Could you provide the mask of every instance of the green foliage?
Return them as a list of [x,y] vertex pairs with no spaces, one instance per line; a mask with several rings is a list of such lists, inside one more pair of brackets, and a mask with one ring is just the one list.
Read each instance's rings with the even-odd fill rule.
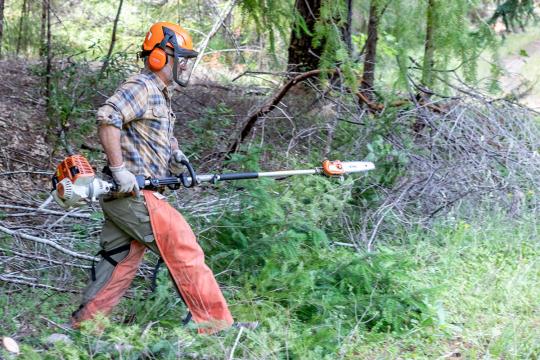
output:
[[[329,221],[328,214],[340,214],[349,196],[349,191],[339,191],[330,180],[320,177],[310,177],[306,178],[292,178],[282,183],[267,179],[261,179],[257,182],[247,181],[241,183],[245,190],[240,196],[240,209],[250,209],[249,214],[232,211],[226,216],[221,217],[218,224],[219,231],[213,236],[218,240],[214,251],[220,254],[220,263],[229,264],[225,259],[229,258],[233,261],[237,261],[240,267],[256,271],[259,266],[263,265],[268,255],[274,251],[285,256],[292,256],[304,246],[321,246],[328,242],[322,228]],[[253,170],[257,170],[252,164],[255,160],[253,151],[251,157],[243,158],[237,156],[234,160],[246,163],[245,167]],[[254,255],[248,257],[239,256],[240,252],[246,252]]]
[[192,140],[182,145],[182,150],[188,154],[201,154],[210,149],[218,149],[227,143],[229,131],[233,124],[234,116],[233,112],[225,103],[220,103],[215,108],[207,107],[203,109],[203,112],[196,122],[192,122],[188,124],[189,130],[193,133]]
[[318,347],[323,354],[338,352],[342,335],[351,331],[401,332],[413,326],[434,325],[434,317],[426,299],[430,291],[406,288],[402,281],[411,269],[412,263],[398,260],[399,255],[388,249],[376,254],[357,254],[347,250],[331,249],[329,245],[343,234],[335,228],[336,216],[344,210],[350,198],[351,183],[340,183],[320,177],[290,178],[286,183],[272,181],[246,182],[242,184],[245,191],[240,196],[240,211],[229,211],[219,218],[212,233],[206,235],[209,241],[204,243],[211,267],[217,272],[230,273],[228,281],[243,289],[233,295],[240,304],[257,296],[258,301],[251,304],[249,310],[237,305],[233,307],[234,312],[258,319],[269,319],[281,313],[287,314],[289,323],[302,340],[290,347],[289,354],[299,355]]
[[343,39],[343,29],[347,26],[348,12],[347,2],[343,0],[337,1],[321,1],[320,15],[315,24],[315,35],[313,38],[313,45],[316,47],[322,46],[322,51],[319,66],[323,69],[332,69],[338,66],[343,74],[343,76],[346,84],[351,88],[356,88],[358,75],[353,71],[356,67],[351,57],[351,49],[348,49]]
[[151,284],[141,284],[141,290],[137,291],[133,299],[128,300],[123,308],[122,315],[124,319],[123,323],[133,323],[143,325],[153,321],[157,321],[163,326],[168,326],[173,327],[177,326],[180,320],[186,315],[187,311],[181,299],[178,294],[165,266],[162,265],[156,279],[156,287],[150,292],[142,290],[148,288]]
[[[458,348],[471,358],[482,356],[500,357],[539,356],[536,300],[540,294],[535,286],[540,276],[537,259],[540,252],[534,238],[538,231],[534,218],[527,223],[509,223],[502,217],[455,221],[438,224],[431,230],[397,231],[372,253],[340,247],[339,243],[352,240],[342,218],[345,213],[352,221],[351,227],[359,227],[363,219],[362,208],[379,202],[378,193],[365,189],[367,184],[392,188],[408,165],[403,152],[386,139],[391,131],[411,131],[394,127],[395,112],[389,108],[382,117],[367,119],[365,134],[355,125],[340,122],[336,128],[335,153],[354,155],[377,163],[377,169],[362,178],[340,180],[317,177],[298,177],[279,181],[265,180],[240,182],[218,191],[222,196],[233,195],[239,202],[213,220],[211,228],[204,228],[201,239],[210,266],[217,275],[237,321],[260,320],[262,325],[256,332],[244,331],[235,354],[237,358],[302,359],[369,358],[438,358]],[[227,358],[238,337],[237,329],[209,337],[194,336],[194,325],[184,328],[179,325],[186,311],[165,271],[160,272],[155,293],[144,291],[149,286],[138,278],[129,299],[125,299],[110,319],[99,319],[70,334],[73,344],[45,345],[47,335],[59,331],[39,316],[57,323],[66,322],[79,297],[33,289],[23,294],[15,287],[0,295],[0,316],[5,333],[17,335],[23,343],[23,359],[45,358],[94,359],[125,358]],[[108,71],[99,79],[95,62],[103,55],[102,44],[97,44],[86,54],[80,54],[57,66],[52,78],[50,119],[69,129],[70,141],[77,143],[93,128],[96,93],[110,94],[119,82],[134,69],[129,53],[122,51],[112,57]],[[437,2],[436,69],[444,70],[462,64],[461,70],[468,81],[474,81],[476,72],[474,61],[483,48],[496,46],[489,27],[469,23],[470,2]],[[418,58],[424,42],[419,30],[425,25],[425,2],[390,1],[380,28],[379,56],[386,70],[396,68],[394,61],[398,58],[399,76],[384,74],[399,89],[412,65],[409,56]],[[341,67],[351,89],[360,66],[353,62],[340,36],[346,15],[344,1],[324,1],[314,34],[315,42],[323,48],[322,68]],[[292,2],[248,0],[241,3],[243,10],[271,40],[271,48],[289,36]],[[185,145],[186,152],[196,154],[207,148],[218,148],[232,124],[233,112],[225,103],[206,110],[191,129],[194,140]],[[236,169],[259,170],[261,156],[270,154],[272,150],[253,148],[246,154],[234,154],[228,165]],[[78,46],[86,50],[89,31],[79,34],[70,30],[73,37],[58,34],[57,57],[62,58]],[[147,25],[125,25],[119,45],[128,45]],[[146,19],[160,13],[174,19],[174,6],[168,4],[156,9],[144,5]],[[71,229],[79,238],[87,238],[90,229],[75,225]],[[300,21],[294,31],[309,33],[305,23]],[[367,38],[359,34],[354,40],[359,49]],[[211,45],[223,48],[227,42],[220,37]],[[89,243],[76,242],[74,249],[87,248]],[[2,247],[15,241],[11,237],[2,239]],[[103,215],[95,211],[91,219],[100,221]],[[2,265],[2,271],[8,273],[9,262]],[[87,26],[98,22],[92,15]],[[296,160],[287,159],[293,168]],[[40,281],[48,281],[46,273]]]
[[[221,55],[218,60],[229,65],[241,59],[250,68],[261,70],[282,70],[287,56],[288,44],[291,33],[313,36],[313,45],[321,47],[320,69],[329,69],[339,67],[348,86],[356,88],[362,63],[356,58],[365,41],[364,27],[368,20],[366,9],[371,1],[365,0],[352,4],[359,19],[353,19],[353,34],[358,34],[352,50],[348,49],[343,41],[342,31],[346,26],[348,9],[346,0],[332,1],[322,0],[319,15],[313,31],[308,30],[305,22],[294,10],[294,2],[278,0],[267,1],[257,0],[242,0],[229,21],[229,30],[212,39],[209,50],[229,49],[235,45],[250,47],[263,47],[254,57],[251,52],[244,52],[239,58],[234,55]],[[477,10],[485,6],[485,2],[478,0],[459,0],[448,2],[437,0],[434,4],[434,36],[435,58],[434,68],[443,81],[448,75],[447,70],[457,68],[467,81],[474,83],[477,77],[477,60],[484,49],[489,49],[491,54],[495,54],[498,42],[487,21],[478,18]],[[426,1],[414,2],[401,0],[381,3],[377,65],[377,75],[384,82],[401,90],[406,89],[407,73],[420,65],[424,48],[426,25]],[[112,25],[111,14],[115,13],[117,4],[88,0],[74,4],[53,2],[53,53],[55,58],[72,57],[79,60],[81,54],[91,49],[96,53],[96,58],[103,57],[108,48]],[[191,31],[196,43],[213,25],[218,9],[211,7],[208,12],[201,12],[199,7],[185,1],[169,2],[142,2],[124,1],[116,42],[115,55],[134,58],[148,25],[156,19],[179,22],[187,28],[201,31]],[[36,57],[40,44],[41,7],[31,2],[30,11],[23,22],[23,33],[28,49],[26,55]],[[13,53],[17,43],[22,0],[17,0],[6,4],[5,27],[3,43],[4,52]],[[529,2],[521,2],[523,9],[520,13],[523,18],[531,17]],[[266,54],[274,54],[274,62],[265,62]],[[498,69],[494,65],[491,76],[498,76]],[[69,101],[64,99],[63,103],[69,108]],[[491,88],[495,89],[496,82],[491,82]],[[493,55],[493,61],[496,65],[497,56]]]
[[19,55],[37,55],[40,47],[40,27],[35,25],[41,23],[41,3],[31,1],[27,1],[27,10],[22,14],[23,0],[17,1],[5,1],[2,43],[2,53],[15,53],[19,45]]
[[[70,49],[70,55],[86,51],[90,48],[94,48],[102,57],[106,54],[110,43],[114,16],[117,10],[118,2],[108,2],[93,0],[72,2],[51,1],[52,15],[51,19],[52,31],[53,53],[56,58],[63,53],[62,49]],[[162,21],[177,21],[187,28],[193,28],[194,22],[205,31],[213,22],[213,18],[201,20],[200,9],[188,2],[183,1],[167,2],[161,4],[150,1],[135,1],[125,0],[123,4],[116,42],[116,51],[135,57],[135,53],[139,48],[145,33],[150,25],[158,19]],[[27,1],[30,5],[30,10],[23,22],[24,47],[22,53],[34,58],[38,56],[40,41],[41,15],[41,2]],[[16,47],[20,24],[21,8],[24,0],[6,1],[3,41],[2,45],[3,53],[14,53]],[[194,33],[195,40],[199,37],[199,33]]]
[[532,18],[537,23],[538,17],[535,13],[535,5],[533,0],[508,0],[501,3],[499,2],[492,16],[487,23],[491,25],[497,22],[497,20],[501,17],[507,32],[516,31],[516,21],[522,31]]
[[[342,31],[347,25],[348,9],[346,0],[332,1],[322,0],[313,32],[308,29],[305,19],[292,7],[293,3],[286,1],[274,1],[244,0],[241,4],[244,17],[253,20],[259,33],[267,34],[269,38],[270,52],[275,54],[276,50],[275,45],[278,41],[273,33],[279,33],[283,42],[288,42],[292,32],[298,36],[306,35],[311,38],[313,47],[322,49],[319,65],[321,69],[329,69],[340,68],[348,85],[356,88],[357,76],[354,72],[355,66],[349,50],[343,40]],[[286,49],[277,49],[282,51]]]
[[[47,335],[56,330],[43,327],[44,321],[40,316],[46,315],[47,318],[57,323],[64,323],[69,317],[72,310],[69,304],[69,295],[41,289],[35,289],[27,288],[25,292],[0,293],[0,317],[2,320],[2,335],[9,336],[16,333],[22,329],[42,328]],[[39,344],[39,340],[35,335],[37,334],[33,334],[24,341],[29,345],[35,345]],[[7,273],[8,268],[5,269]]]
[[[534,240],[539,228],[534,216],[511,222],[496,213],[482,219],[450,220],[434,224],[433,231],[414,230],[389,240],[374,253],[360,253],[333,247],[327,230],[336,219],[319,216],[308,218],[306,223],[317,228],[290,231],[290,223],[281,228],[270,229],[266,235],[274,236],[273,244],[262,246],[267,255],[256,262],[232,261],[219,281],[227,284],[225,295],[237,320],[260,320],[262,325],[255,332],[244,331],[235,352],[235,358],[258,359],[295,358],[300,359],[371,358],[435,358],[459,351],[465,359],[481,356],[512,358],[536,358],[540,352],[536,319],[539,290],[535,285],[540,277],[539,246]],[[79,359],[154,358],[164,359],[187,358],[227,358],[236,340],[239,330],[232,330],[213,336],[197,336],[191,327],[183,328],[179,324],[185,310],[173,290],[164,270],[160,275],[156,292],[150,295],[138,290],[132,299],[124,300],[110,320],[104,319],[85,324],[82,330],[68,333],[72,342],[45,346],[46,336],[59,330],[42,320],[41,316],[60,324],[68,318],[74,302],[68,295],[31,290],[32,294],[18,293],[0,296],[0,312],[5,332],[12,335],[31,326],[39,330],[39,335],[18,337],[22,350],[21,359],[60,358]],[[296,195],[277,196],[273,194],[282,184],[264,184],[263,189],[249,189],[249,193],[269,191],[273,196],[263,198],[286,209],[292,197],[302,198],[302,187]],[[250,221],[263,222],[256,208],[244,212]],[[239,228],[239,214],[232,212],[224,215]],[[222,262],[214,250],[209,249],[209,260]],[[294,243],[287,252],[283,250],[283,241]],[[248,244],[261,242],[261,237],[248,238]],[[241,257],[259,256],[243,250]]]
[[[101,76],[95,67],[95,59],[80,56],[78,60],[73,60],[64,65],[60,65],[52,72],[50,80],[50,92],[48,113],[49,121],[49,135],[58,136],[60,129],[64,129],[67,136],[67,141],[71,144],[80,145],[86,136],[95,130],[95,117],[94,113],[96,105],[99,101],[98,94],[102,93],[111,94],[121,80],[134,70],[134,64],[127,59],[125,53],[112,56],[108,70]],[[44,69],[39,67],[35,70],[44,74]]]
[[[423,298],[428,294],[420,290],[410,292],[402,287],[399,279],[406,278],[411,265],[404,261],[398,261],[399,255],[389,251],[371,255],[359,256],[348,251],[326,250],[319,248],[316,254],[301,254],[300,259],[287,258],[281,254],[268,260],[260,273],[250,282],[258,284],[252,290],[261,297],[271,299],[289,312],[292,318],[306,325],[312,325],[314,329],[328,327],[340,323],[343,331],[351,331],[353,324],[360,331],[400,332],[422,321],[432,321],[429,309]],[[325,329],[324,333],[331,334],[334,341],[338,340],[338,335],[329,329]],[[311,345],[322,344],[315,338]],[[328,341],[329,348],[338,344]]]
[[[494,54],[498,43],[491,28],[484,21],[477,21],[473,22],[471,14],[484,5],[481,1],[456,0],[450,2],[446,1],[434,0],[432,11],[433,17],[431,27],[433,34],[434,60],[433,67],[437,79],[446,80],[450,70],[456,70],[463,75],[468,82],[475,82],[477,75],[477,66],[480,55],[488,48]],[[378,62],[390,71],[384,79],[391,85],[397,84],[400,89],[407,89],[407,75],[414,69],[421,69],[424,51],[427,20],[427,1],[418,2],[402,1],[391,1],[386,8],[379,29],[381,44],[377,47],[383,50],[388,42],[393,50],[380,52]],[[439,83],[439,88],[445,87]]]
[[240,5],[242,14],[245,20],[251,19],[256,25],[257,32],[268,36],[269,41],[270,53],[273,54],[276,52],[276,41],[277,43],[276,33],[280,35],[282,39],[287,39],[290,34],[289,28],[294,17],[292,2],[279,0],[241,0]]
[[386,187],[391,187],[404,172],[404,168],[408,161],[405,151],[400,151],[394,148],[391,143],[384,140],[382,136],[376,135],[373,140],[373,141],[367,144],[368,154],[365,160],[377,163],[377,169],[370,174],[370,179],[376,183]]

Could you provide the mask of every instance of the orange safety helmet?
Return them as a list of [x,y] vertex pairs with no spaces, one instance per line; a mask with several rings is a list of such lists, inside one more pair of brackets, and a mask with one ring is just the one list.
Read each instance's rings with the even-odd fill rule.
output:
[[174,51],[174,65],[173,69],[174,75],[174,81],[183,86],[187,86],[187,81],[182,81],[178,78],[177,69],[178,58],[194,58],[198,56],[198,52],[193,50],[192,38],[186,30],[179,25],[168,22],[159,22],[152,25],[145,37],[140,55],[142,57],[148,56],[148,67],[153,71],[160,71],[167,64],[168,56],[164,48],[168,47]]

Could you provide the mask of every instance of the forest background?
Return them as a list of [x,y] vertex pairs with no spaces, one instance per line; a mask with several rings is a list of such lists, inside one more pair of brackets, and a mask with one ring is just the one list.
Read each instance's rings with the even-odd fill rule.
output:
[[[104,1],[0,0],[0,149],[0,334],[20,343],[19,355],[0,348],[0,357],[28,359],[186,358],[199,359],[433,359],[437,358],[534,359],[540,357],[538,202],[540,133],[537,110],[540,105],[540,32],[537,25],[539,4],[531,0],[308,0],[154,1],[136,0]],[[172,105],[178,119],[175,132],[182,148],[200,172],[317,167],[324,158],[373,161],[378,168],[364,175],[335,179],[311,177],[248,181],[169,192],[169,200],[191,221],[236,319],[262,323],[256,331],[233,330],[214,336],[196,336],[192,325],[179,325],[187,311],[173,289],[165,270],[160,270],[154,291],[150,280],[157,257],[149,253],[131,289],[100,332],[90,324],[78,332],[64,328],[86,282],[93,255],[99,250],[99,232],[103,216],[98,205],[91,204],[66,212],[53,203],[45,206],[53,170],[69,149],[85,154],[98,170],[106,163],[95,133],[95,110],[123,80],[142,66],[136,55],[147,29],[156,21],[178,22],[190,31],[201,54],[189,87],[177,91]]]

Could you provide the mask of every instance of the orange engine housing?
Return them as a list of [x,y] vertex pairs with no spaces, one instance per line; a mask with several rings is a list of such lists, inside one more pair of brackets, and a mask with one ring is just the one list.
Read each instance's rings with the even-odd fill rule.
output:
[[81,155],[71,155],[63,160],[57,167],[56,173],[53,178],[53,186],[55,189],[57,184],[65,178],[68,178],[74,185],[77,181],[79,183],[90,183],[93,179],[95,175],[93,169],[86,158]]

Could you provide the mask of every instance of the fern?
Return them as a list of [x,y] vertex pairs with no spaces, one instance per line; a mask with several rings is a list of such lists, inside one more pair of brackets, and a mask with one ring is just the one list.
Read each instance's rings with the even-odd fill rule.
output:
[[[497,42],[491,29],[486,23],[482,22],[473,23],[469,14],[484,4],[478,0],[467,0],[445,1],[438,0],[434,2],[432,27],[433,33],[434,61],[433,68],[441,79],[448,75],[446,71],[456,69],[464,75],[467,81],[472,82],[476,80],[478,58],[485,49],[496,51]],[[395,46],[397,63],[399,70],[397,83],[404,88],[407,81],[406,74],[410,72],[410,67],[416,68],[421,61],[416,55],[424,50],[426,23],[426,2],[391,1],[383,17],[380,31],[390,34],[395,40]]]

